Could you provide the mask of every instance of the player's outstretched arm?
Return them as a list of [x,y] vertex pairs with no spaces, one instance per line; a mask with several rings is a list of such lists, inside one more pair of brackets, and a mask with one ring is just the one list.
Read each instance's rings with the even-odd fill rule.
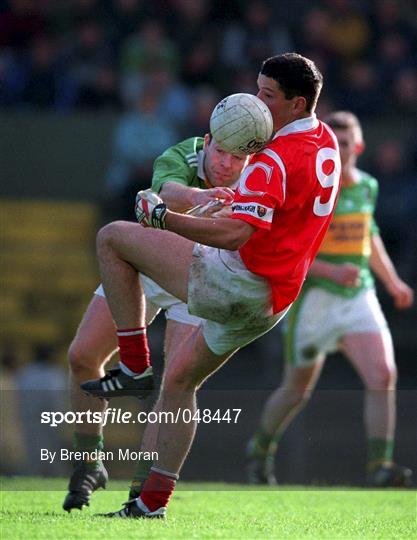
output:
[[254,226],[240,219],[222,218],[202,218],[179,214],[168,211],[166,217],[166,229],[176,233],[190,240],[206,245],[223,249],[234,251],[243,246],[249,239],[256,229]]
[[214,247],[235,251],[245,244],[257,228],[240,219],[232,219],[228,217],[204,218],[181,214],[169,211],[167,206],[157,194],[148,189],[138,192],[136,197],[135,212],[138,221],[142,226],[169,230],[190,240]]
[[371,241],[371,245],[370,268],[383,283],[388,293],[393,297],[395,306],[399,309],[404,309],[409,307],[413,304],[414,296],[414,292],[398,275],[393,263],[386,250],[384,243],[379,235],[373,235]]

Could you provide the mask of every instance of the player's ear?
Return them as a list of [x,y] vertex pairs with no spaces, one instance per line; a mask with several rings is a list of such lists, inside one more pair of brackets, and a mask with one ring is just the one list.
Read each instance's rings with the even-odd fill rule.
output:
[[293,111],[295,115],[303,114],[306,110],[306,99],[302,96],[298,96],[294,98],[293,107]]
[[207,133],[206,133],[204,137],[204,148],[208,147],[210,143],[212,138],[211,134]]
[[365,148],[365,144],[362,140],[362,142],[357,142],[355,145],[355,152],[356,156],[359,156],[364,152]]

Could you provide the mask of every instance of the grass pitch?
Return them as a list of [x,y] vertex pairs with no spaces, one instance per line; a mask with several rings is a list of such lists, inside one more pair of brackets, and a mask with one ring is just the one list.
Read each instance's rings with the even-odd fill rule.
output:
[[137,538],[155,539],[176,538],[279,539],[283,538],[302,539],[410,539],[416,537],[416,491],[377,491],[346,489],[317,489],[298,487],[252,489],[247,486],[219,484],[180,484],[170,504],[167,520],[110,520],[94,517],[94,513],[113,511],[120,508],[127,495],[127,483],[113,481],[110,485],[112,491],[98,491],[93,495],[91,505],[81,512],[74,510],[68,515],[61,507],[65,493],[67,479],[36,479],[2,479],[0,536],[2,540],[17,539],[80,539],[121,540]]

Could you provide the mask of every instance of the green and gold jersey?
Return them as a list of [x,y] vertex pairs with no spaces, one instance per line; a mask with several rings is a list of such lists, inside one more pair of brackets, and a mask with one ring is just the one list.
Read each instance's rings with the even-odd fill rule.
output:
[[365,172],[356,169],[358,182],[349,186],[341,188],[338,201],[332,221],[317,255],[317,259],[337,264],[350,263],[360,266],[360,284],[356,287],[345,287],[327,279],[309,276],[304,287],[318,286],[345,297],[354,297],[359,291],[374,286],[374,280],[369,267],[369,259],[371,252],[371,236],[380,233],[373,217],[378,191],[378,181]]
[[206,188],[204,170],[203,166],[204,156],[203,148],[205,140],[201,137],[194,137],[185,140],[169,148],[160,156],[154,161],[152,183],[150,188],[158,194],[165,182],[175,182],[189,187]]

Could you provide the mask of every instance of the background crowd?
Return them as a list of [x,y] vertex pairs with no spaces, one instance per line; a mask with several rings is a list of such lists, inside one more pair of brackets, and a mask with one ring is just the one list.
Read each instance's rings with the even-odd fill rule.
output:
[[[289,51],[296,51],[314,60],[322,71],[325,83],[317,112],[320,117],[334,109],[347,109],[357,114],[363,125],[368,148],[358,164],[379,179],[380,193],[376,216],[386,245],[402,277],[415,288],[417,281],[417,230],[415,226],[417,214],[417,29],[416,3],[412,0],[63,0],[0,0],[0,116],[14,119],[27,116],[64,118],[84,116],[93,124],[98,116],[108,115],[115,118],[110,154],[103,156],[108,170],[102,180],[106,218],[131,217],[133,194],[140,188],[149,186],[153,160],[169,146],[188,136],[205,134],[211,111],[220,98],[234,92],[256,92],[256,78],[261,61],[269,56]],[[228,366],[221,374],[226,385],[238,382],[243,388],[247,374],[254,383],[251,354],[259,356],[259,381],[276,380],[277,372],[266,355],[253,348],[240,360],[238,377]],[[400,383],[411,374],[411,361],[415,354],[415,338],[408,330],[402,345],[405,355],[399,355]],[[416,311],[407,316],[408,326],[396,315],[382,294],[383,305],[394,329],[409,328]],[[48,356],[35,349],[33,367],[45,370],[45,364],[35,360]],[[6,373],[16,373],[5,353],[2,363]],[[4,196],[13,198],[18,191],[17,184],[10,190]],[[346,373],[337,372],[334,380],[346,381]],[[270,349],[278,356],[276,338]],[[33,377],[30,369],[21,379]],[[18,377],[17,388],[26,388]]]

